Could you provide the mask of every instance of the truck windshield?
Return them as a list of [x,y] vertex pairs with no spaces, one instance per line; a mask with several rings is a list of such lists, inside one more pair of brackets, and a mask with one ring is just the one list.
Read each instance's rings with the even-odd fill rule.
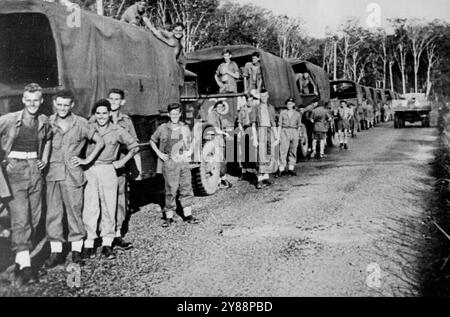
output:
[[49,21],[45,15],[38,13],[15,13],[11,14],[0,14],[0,91],[4,91],[22,89],[24,85],[33,82],[37,83],[44,88],[54,87],[58,86],[58,73],[56,47]]
[[331,99],[336,99],[340,100],[347,99],[357,98],[357,93],[356,86],[353,84],[349,82],[342,82],[340,83],[332,83],[330,84],[331,88]]
[[[215,94],[219,94],[219,88],[214,78],[217,69],[224,60],[218,59],[216,60],[203,61],[198,63],[190,63],[187,65],[187,69],[192,72],[198,75],[198,87],[200,94],[206,95]],[[247,63],[252,61],[252,55],[248,56],[238,57],[233,57],[232,60],[238,65],[240,73],[240,77],[237,81],[237,90],[239,94],[245,92],[243,78],[244,68]]]

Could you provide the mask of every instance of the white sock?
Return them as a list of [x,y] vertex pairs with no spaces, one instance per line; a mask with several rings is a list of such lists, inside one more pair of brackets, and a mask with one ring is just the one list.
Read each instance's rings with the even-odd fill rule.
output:
[[83,244],[83,240],[79,240],[81,241],[72,242],[71,244],[72,248],[72,251],[79,252],[83,251],[82,250]]
[[289,170],[292,171],[294,171],[295,167],[296,166],[289,166]]
[[279,170],[280,172],[284,172],[285,171],[285,167],[284,166],[280,166]]
[[120,230],[116,232],[116,236],[114,237],[118,238],[121,238],[122,237],[121,232]]
[[52,253],[62,253],[63,245],[61,242],[50,242],[51,252]]
[[270,179],[269,174],[264,174],[263,176],[263,180],[269,180]]
[[192,207],[187,207],[183,209],[183,213],[184,217],[187,217],[192,216]]
[[108,247],[112,246],[113,240],[113,238],[107,237],[103,237],[102,240],[102,246],[110,246]]
[[86,248],[90,249],[94,248],[94,240],[85,240],[84,243],[84,248]]
[[18,264],[19,264],[21,271],[23,268],[30,267],[31,267],[31,262],[30,255],[29,251],[21,251],[16,254],[15,262]]

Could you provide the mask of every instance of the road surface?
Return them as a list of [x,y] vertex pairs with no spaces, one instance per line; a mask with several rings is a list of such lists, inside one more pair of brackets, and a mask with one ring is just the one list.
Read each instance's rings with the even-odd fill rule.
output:
[[231,179],[235,186],[214,196],[195,199],[195,211],[202,224],[188,226],[178,218],[176,224],[168,229],[162,228],[161,213],[157,205],[147,205],[132,217],[127,238],[134,242],[135,249],[118,253],[116,261],[98,259],[88,262],[81,272],[81,288],[68,288],[65,267],[54,268],[43,275],[39,285],[19,289],[6,284],[0,287],[0,295],[81,296],[330,296],[420,296],[421,254],[426,237],[427,227],[424,221],[433,197],[433,179],[430,173],[438,131],[417,126],[394,130],[392,121],[362,134],[350,141],[348,151],[333,148],[325,160],[314,160],[298,163],[298,176],[278,179],[274,186],[258,191],[251,184]]

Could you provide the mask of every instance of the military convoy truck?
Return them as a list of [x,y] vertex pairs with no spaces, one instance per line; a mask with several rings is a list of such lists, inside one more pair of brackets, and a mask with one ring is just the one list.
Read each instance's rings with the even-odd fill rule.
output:
[[52,96],[60,89],[71,89],[75,92],[76,104],[74,112],[87,118],[91,115],[91,108],[95,101],[106,96],[107,91],[111,88],[122,88],[126,93],[127,104],[123,110],[132,118],[140,143],[142,162],[142,181],[153,178],[158,171],[158,161],[149,144],[150,137],[159,125],[168,121],[166,114],[168,104],[182,101],[184,118],[193,130],[195,149],[192,166],[193,184],[197,193],[205,195],[212,194],[217,190],[219,163],[206,159],[209,154],[214,153],[214,145],[204,137],[203,123],[195,121],[197,109],[197,76],[187,71],[185,78],[180,78],[180,70],[173,49],[153,36],[151,32],[110,18],[104,17],[85,11],[76,11],[59,4],[35,0],[18,1],[14,0],[1,0],[0,8],[0,115],[22,109],[22,90],[27,83],[35,82],[43,87],[44,103],[40,110],[47,115],[52,113]]
[[[331,114],[332,110],[330,104],[330,83],[328,73],[322,68],[310,62],[297,59],[290,59],[289,61],[293,69],[296,76],[296,86],[302,98],[302,102],[300,108],[303,113],[302,120],[306,133],[302,133],[303,138],[300,140],[298,157],[308,158],[308,149],[312,149],[313,124],[310,122],[309,117],[311,105],[314,99],[318,97],[320,102],[324,105],[328,104],[328,108]],[[330,125],[327,137],[327,144],[330,148],[333,144],[333,133],[334,135],[333,125]],[[307,81],[310,81],[310,87],[305,90],[302,89],[303,74],[307,74]]]
[[404,94],[400,99],[393,101],[394,123],[394,128],[404,128],[407,121],[412,124],[416,122],[421,122],[422,127],[430,127],[430,123],[431,103],[427,99],[425,94],[419,93]]

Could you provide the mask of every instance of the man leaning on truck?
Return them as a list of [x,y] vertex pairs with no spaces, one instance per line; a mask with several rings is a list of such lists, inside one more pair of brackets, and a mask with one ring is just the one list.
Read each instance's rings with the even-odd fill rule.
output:
[[3,163],[6,167],[6,171],[12,191],[12,199],[8,202],[11,214],[12,242],[12,248],[16,253],[15,279],[19,285],[37,282],[37,277],[31,266],[30,251],[32,247],[32,236],[41,218],[43,178],[42,172],[47,165],[50,147],[51,132],[47,116],[38,113],[39,109],[43,102],[42,89],[39,85],[33,83],[25,87],[22,100],[24,107],[22,111],[6,114],[0,118],[0,127],[1,147],[4,154]]

